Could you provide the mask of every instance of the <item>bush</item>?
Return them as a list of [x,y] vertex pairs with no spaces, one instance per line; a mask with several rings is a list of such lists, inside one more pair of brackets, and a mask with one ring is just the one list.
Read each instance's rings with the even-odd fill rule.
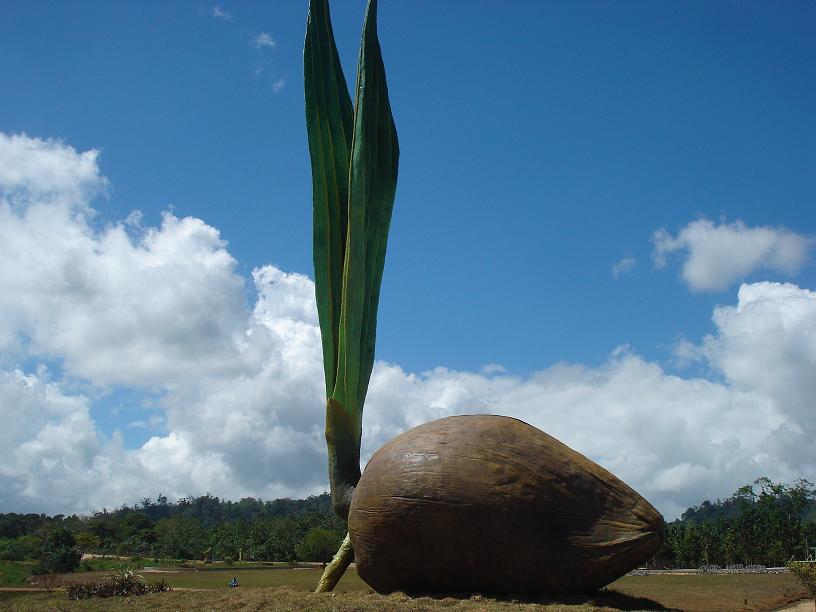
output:
[[331,560],[339,547],[341,543],[341,538],[334,533],[321,528],[313,528],[307,534],[297,551],[299,558],[305,561],[312,561],[327,562]]
[[38,538],[32,535],[24,535],[14,539],[0,539],[0,559],[12,561],[31,560],[39,558],[42,551],[42,541]]
[[22,586],[26,584],[26,579],[31,575],[31,565],[26,563],[2,560],[0,563],[0,587],[11,587]]
[[74,571],[80,564],[82,554],[75,548],[60,547],[44,552],[39,564],[34,567],[33,573],[38,575],[66,573]]
[[144,584],[130,569],[110,574],[103,582],[90,582],[83,584],[72,584],[65,588],[69,599],[79,600],[93,598],[99,598],[137,596],[151,593],[171,591],[170,587],[165,580]]
[[33,570],[35,574],[41,575],[70,572],[79,567],[82,555],[76,547],[73,535],[67,529],[57,529],[50,533],[45,540],[39,565]]
[[816,601],[816,563],[813,562],[791,561],[787,565],[791,572],[799,578],[810,597]]

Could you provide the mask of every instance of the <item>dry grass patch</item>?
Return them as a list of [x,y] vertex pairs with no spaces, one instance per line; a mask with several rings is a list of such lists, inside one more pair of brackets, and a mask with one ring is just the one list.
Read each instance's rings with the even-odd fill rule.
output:
[[[100,612],[113,610],[175,612],[181,610],[195,612],[228,611],[268,611],[353,612],[359,611],[384,612],[421,612],[445,609],[475,611],[501,610],[506,611],[546,610],[550,612],[588,612],[600,609],[592,604],[570,605],[542,605],[530,603],[507,602],[475,597],[470,599],[411,597],[399,593],[386,596],[360,592],[332,594],[317,594],[286,588],[258,588],[245,590],[217,591],[176,591],[117,600],[87,600],[79,602],[67,600],[64,593],[0,593],[0,608],[21,612],[41,612],[46,610]],[[608,611],[615,608],[600,608]]]
[[[265,580],[295,581],[296,585],[281,587],[242,587],[231,590],[225,587],[230,573],[212,572],[219,578],[218,587],[199,590],[179,590],[124,599],[91,600],[79,602],[68,600],[64,592],[42,593],[0,593],[0,609],[27,612],[50,610],[106,612],[110,610],[156,611],[257,611],[266,610],[332,612],[370,611],[383,612],[413,612],[443,610],[580,612],[620,610],[660,610],[749,611],[772,610],[803,597],[804,593],[792,575],[670,576],[626,577],[614,583],[606,590],[593,597],[562,598],[556,601],[540,602],[498,600],[476,596],[468,599],[452,597],[411,597],[399,593],[386,596],[375,594],[352,572],[346,576],[346,592],[315,594],[309,592],[316,580],[308,570],[261,570]],[[212,578],[207,571],[190,575],[200,581],[191,588],[200,588]],[[239,581],[252,570],[237,573]]]
[[654,601],[668,608],[699,611],[766,611],[776,609],[806,596],[803,588],[791,574],[743,574],[739,575],[660,575],[624,577],[608,587],[623,594],[640,596]]

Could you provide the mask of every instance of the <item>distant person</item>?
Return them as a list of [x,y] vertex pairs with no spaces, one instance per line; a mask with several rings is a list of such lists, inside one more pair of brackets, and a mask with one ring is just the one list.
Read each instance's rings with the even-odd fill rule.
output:
[[239,584],[236,577],[232,577],[232,579],[228,582],[230,588],[235,588],[239,586]]

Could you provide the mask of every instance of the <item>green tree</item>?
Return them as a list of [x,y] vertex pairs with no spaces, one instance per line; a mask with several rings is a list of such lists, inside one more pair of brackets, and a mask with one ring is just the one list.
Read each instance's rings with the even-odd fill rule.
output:
[[790,561],[787,565],[791,571],[801,582],[807,591],[810,597],[816,602],[816,565],[812,562],[804,562]]
[[101,545],[101,539],[96,535],[88,531],[81,531],[75,534],[76,545],[82,553],[95,552],[99,552]]
[[185,517],[170,517],[159,521],[155,526],[156,540],[154,549],[157,555],[168,558],[191,559],[197,559],[203,555],[204,550],[208,548],[206,533],[197,519]]
[[82,554],[76,547],[76,542],[74,537],[68,529],[60,528],[49,533],[44,542],[40,562],[35,571],[40,574],[62,573],[71,572],[79,566]]
[[341,538],[334,533],[322,528],[312,528],[306,535],[302,543],[298,546],[297,550],[298,558],[305,561],[317,561],[325,563],[331,560],[341,543]]
[[156,536],[153,523],[146,515],[140,512],[129,512],[119,523],[116,534],[118,552],[125,554],[145,554],[149,552],[152,544],[156,541]]
[[6,539],[0,540],[0,559],[17,561],[26,560],[31,560],[39,558],[41,554],[43,546],[43,541],[35,535],[23,535],[14,539]]

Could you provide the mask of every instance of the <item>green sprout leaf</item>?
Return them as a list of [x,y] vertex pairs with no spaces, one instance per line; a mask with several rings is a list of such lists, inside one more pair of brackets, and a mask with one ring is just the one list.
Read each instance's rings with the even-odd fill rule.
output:
[[384,260],[396,186],[399,151],[397,137],[389,102],[386,79],[376,27],[377,0],[370,0],[367,7],[358,66],[349,187],[348,227],[344,268],[338,368],[335,388],[332,397],[346,408],[352,418],[360,419],[373,365],[376,334],[377,311],[384,264]]
[[360,474],[359,466],[363,407],[374,362],[377,313],[388,236],[397,181],[399,151],[376,26],[377,0],[368,1],[359,56],[354,110],[351,105],[333,37],[327,0],[310,0],[304,56],[307,122],[313,179],[315,285],[322,339],[327,396],[326,428],[332,496],[335,509],[344,519]]
[[307,129],[312,169],[313,193],[313,256],[315,271],[316,298],[322,338],[326,391],[327,398],[334,390],[337,365],[343,269],[347,228],[348,196],[348,178],[353,126],[353,109],[334,39],[327,0],[312,0],[309,7],[304,55],[304,74]]

